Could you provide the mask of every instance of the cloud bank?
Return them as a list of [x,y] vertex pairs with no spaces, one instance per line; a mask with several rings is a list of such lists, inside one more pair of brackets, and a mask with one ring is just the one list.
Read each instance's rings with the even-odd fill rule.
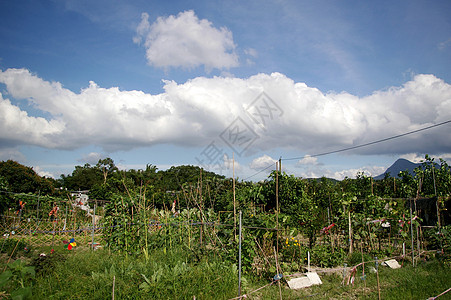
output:
[[[184,146],[204,147],[214,140],[220,141],[219,135],[239,117],[259,136],[247,151],[263,151],[276,148],[294,149],[300,153],[313,154],[365,143],[414,130],[451,119],[451,85],[432,75],[418,75],[400,87],[393,87],[361,98],[347,93],[324,93],[303,83],[296,82],[281,73],[259,74],[246,78],[198,77],[181,84],[166,80],[163,93],[153,95],[138,91],[121,91],[118,87],[103,88],[92,82],[77,93],[64,88],[60,83],[47,81],[25,69],[8,69],[0,72],[0,83],[5,85],[7,94],[0,94],[0,144],[3,150],[21,145],[31,145],[54,149],[74,149],[89,145],[98,145],[106,151],[126,150],[138,147],[167,143]],[[451,153],[451,135],[450,124],[427,131],[357,150],[362,154]],[[267,121],[264,127],[256,122],[245,111],[263,93],[284,112]],[[48,118],[33,116],[32,111],[21,109],[19,103],[24,100]],[[301,163],[316,163],[307,157]],[[262,105],[258,111],[265,112]]]
[[227,69],[233,67],[238,66],[238,57],[235,51],[235,45],[231,31],[224,27],[218,29],[213,26],[211,22],[205,19],[199,20],[193,11],[189,10],[178,14],[177,16],[162,17],[158,17],[154,23],[149,24],[149,15],[143,12],[141,22],[138,26],[136,32],[137,33],[133,40],[136,44],[141,44],[145,47],[147,60],[150,65],[160,68],[180,67],[190,69],[203,65],[207,71],[214,69]]

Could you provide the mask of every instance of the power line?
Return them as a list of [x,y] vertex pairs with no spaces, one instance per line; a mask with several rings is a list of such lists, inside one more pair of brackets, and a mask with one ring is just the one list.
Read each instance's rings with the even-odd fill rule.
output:
[[272,166],[274,166],[274,163],[272,163],[263,169],[250,176],[243,179],[243,181],[245,181],[250,178],[255,176],[263,172],[268,169]]
[[[401,134],[382,139],[374,141],[359,145],[354,146],[341,149],[312,155],[309,155],[309,157],[317,157],[342,152],[364,147],[391,140],[409,135],[440,126],[450,123],[451,123],[451,119],[447,121],[443,122],[426,127],[408,132]],[[295,160],[304,158],[306,156],[301,156],[303,157],[297,157],[281,159],[286,161],[291,160]]]
[[[356,149],[368,146],[387,141],[406,136],[412,134],[427,130],[433,128],[441,126],[446,124],[451,123],[451,119],[443,122],[432,125],[419,129],[386,138],[370,142],[363,144],[345,148],[326,152],[310,155],[308,157],[316,157],[328,155]],[[266,170],[274,164],[272,164],[259,171],[247,177],[242,180],[246,180],[255,176]],[[305,158],[305,154],[304,156],[288,158],[281,158],[282,161],[296,160]]]

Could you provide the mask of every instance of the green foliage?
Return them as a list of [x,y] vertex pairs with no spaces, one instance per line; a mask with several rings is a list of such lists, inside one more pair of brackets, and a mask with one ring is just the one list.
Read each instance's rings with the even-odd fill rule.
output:
[[34,267],[25,265],[26,263],[19,259],[7,265],[7,270],[0,275],[0,289],[5,289],[10,292],[12,299],[26,299],[32,295],[32,287],[31,285],[35,276],[35,272]]
[[11,207],[12,203],[10,195],[7,193],[9,190],[8,183],[6,178],[0,175],[0,214],[1,214],[7,209]]
[[31,264],[35,269],[36,275],[45,277],[48,276],[52,276],[56,269],[57,265],[62,263],[66,260],[65,256],[56,252],[54,253],[49,254],[51,255],[45,255],[36,257],[32,260]]
[[[236,181],[235,202],[231,179],[211,173],[194,166],[180,166],[161,171],[149,164],[145,170],[118,170],[111,159],[100,160],[96,165],[77,166],[71,175],[63,176],[59,183],[70,189],[90,189],[90,198],[110,200],[104,207],[103,236],[111,257],[101,259],[92,253],[86,258],[76,255],[65,260],[53,255],[32,260],[40,281],[55,298],[69,297],[69,292],[57,290],[56,285],[50,281],[53,276],[57,282],[65,276],[75,283],[67,283],[67,288],[75,288],[75,284],[93,283],[88,291],[97,298],[109,298],[114,278],[118,285],[118,295],[124,298],[177,298],[208,297],[217,291],[224,292],[221,288],[204,286],[219,278],[234,281],[228,286],[235,288],[236,266],[238,262],[238,228],[233,211],[242,211],[242,272],[251,281],[255,278],[272,278],[276,271],[274,249],[279,248],[278,258],[284,272],[297,272],[306,269],[307,250],[311,253],[311,265],[326,267],[340,266],[345,262],[355,264],[360,263],[362,250],[366,260],[379,255],[399,254],[402,242],[410,243],[410,203],[396,197],[409,197],[438,195],[444,198],[450,196],[449,184],[450,180],[449,166],[442,160],[439,165],[426,155],[426,160],[414,175],[402,171],[399,180],[387,177],[377,182],[360,172],[354,179],[348,178],[339,182],[325,178],[309,180],[282,173],[272,172],[266,181],[257,183]],[[11,195],[2,193],[0,203],[17,204],[20,200],[27,203],[19,215],[22,220],[46,216],[54,202],[61,203],[67,199],[66,195],[43,193],[17,194]],[[432,234],[426,238],[430,249],[444,248],[443,258],[449,253],[449,228],[443,227],[440,235]],[[0,176],[0,187],[7,192],[11,187],[8,181]],[[413,234],[422,221],[413,212]],[[191,291],[178,295],[187,283],[193,286]],[[279,213],[276,218],[276,183],[277,181]],[[75,212],[77,220],[85,217],[83,212]],[[347,256],[349,247],[354,246],[354,254]],[[14,246],[5,243],[3,253]],[[69,271],[70,267],[81,278],[76,278]],[[88,292],[82,291],[79,298],[88,297]],[[328,231],[321,229],[334,224]],[[280,231],[275,232],[277,221]],[[39,202],[40,214],[36,211]],[[97,259],[96,264],[88,260]],[[429,215],[432,221],[436,215]],[[43,289],[39,295],[46,295]],[[381,225],[388,222],[390,227]]]
[[329,245],[317,245],[312,249],[311,258],[311,263],[318,266],[323,267],[333,267],[341,265],[344,261],[346,257],[346,251],[342,248],[338,248],[333,251]]
[[439,257],[444,260],[451,262],[451,225],[447,225],[440,228],[436,227],[425,231],[424,234],[426,241],[428,249],[438,249],[441,251],[443,251]]
[[374,257],[368,254],[369,253],[356,252],[351,253],[353,254],[348,254],[346,258],[346,261],[349,267],[354,266],[359,264],[363,262],[368,262],[374,260]]
[[0,242],[1,244],[0,249],[0,253],[5,253],[10,257],[14,259],[14,258],[22,256],[27,256],[30,251],[30,246],[26,246],[28,245],[22,240],[20,240],[13,238],[8,238],[1,241]]
[[102,170],[87,163],[83,166],[75,166],[75,170],[73,171],[71,175],[65,176],[67,175],[61,175],[62,183],[63,186],[70,190],[87,190],[91,189],[95,185],[101,185],[103,182],[103,175]]
[[43,193],[53,193],[53,188],[52,183],[44,178],[40,177],[31,167],[27,167],[16,162],[11,160],[0,162],[0,176],[6,179],[8,184],[8,188],[10,192],[21,193],[37,193],[39,190]]
[[180,249],[165,252],[161,249],[156,249],[149,253],[151,260],[146,260],[142,257],[135,256],[126,258],[122,255],[113,253],[109,254],[106,250],[82,253],[78,252],[68,256],[66,260],[58,263],[51,278],[38,276],[33,293],[36,300],[50,297],[58,299],[70,298],[75,299],[103,299],[112,297],[113,283],[115,281],[115,299],[193,299],[193,295],[198,299],[211,299],[212,295],[217,299],[228,299],[236,296],[237,284],[237,270],[234,266],[222,261],[220,257],[204,255],[199,263],[191,261],[190,251]]

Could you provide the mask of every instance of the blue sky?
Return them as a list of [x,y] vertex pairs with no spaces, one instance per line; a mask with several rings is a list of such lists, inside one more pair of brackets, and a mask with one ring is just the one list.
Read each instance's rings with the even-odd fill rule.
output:
[[299,158],[283,161],[284,170],[297,176],[308,177],[328,176],[340,179],[345,176],[354,177],[358,170],[373,175],[379,175],[400,156],[416,162],[426,154],[451,159],[451,132],[449,124],[413,135],[353,151],[318,157],[307,156],[357,145],[419,129],[451,119],[451,5],[448,1],[110,1],[0,1],[0,160],[13,159],[32,167],[42,175],[57,177],[72,172],[75,165],[94,164],[100,158],[111,157],[119,167],[139,169],[150,163],[162,169],[181,164],[199,165],[227,176],[232,176],[231,161],[234,156],[237,177],[258,180],[266,177],[267,171],[249,177],[278,159]]

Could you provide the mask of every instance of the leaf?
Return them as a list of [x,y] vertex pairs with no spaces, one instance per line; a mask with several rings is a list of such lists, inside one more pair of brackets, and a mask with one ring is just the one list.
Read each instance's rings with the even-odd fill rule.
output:
[[143,274],[141,274],[141,275],[147,283],[149,286],[151,284],[150,280]]
[[11,293],[11,296],[13,300],[19,300],[26,299],[26,298],[31,296],[32,295],[32,291],[31,287],[26,287],[24,288],[20,288],[16,290]]
[[146,282],[144,282],[140,284],[139,287],[141,289],[142,289],[147,292],[148,291],[150,290],[150,285]]
[[9,281],[12,276],[12,272],[8,270],[6,271],[1,274],[0,275],[0,287],[2,287]]
[[31,277],[33,277],[34,279],[35,275],[35,267],[31,266],[27,266],[29,267],[25,267],[25,273],[31,275]]

